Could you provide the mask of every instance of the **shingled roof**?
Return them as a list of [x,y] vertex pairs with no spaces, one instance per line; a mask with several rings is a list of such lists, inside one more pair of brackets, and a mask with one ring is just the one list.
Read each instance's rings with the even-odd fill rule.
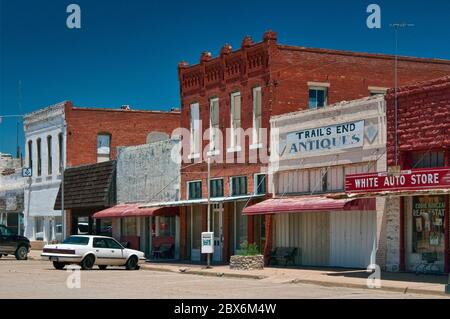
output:
[[[115,204],[116,161],[109,161],[107,162],[99,163],[74,167],[66,169],[64,173],[64,209],[80,208],[97,207],[109,207]],[[61,185],[55,202],[54,209],[61,210]]]

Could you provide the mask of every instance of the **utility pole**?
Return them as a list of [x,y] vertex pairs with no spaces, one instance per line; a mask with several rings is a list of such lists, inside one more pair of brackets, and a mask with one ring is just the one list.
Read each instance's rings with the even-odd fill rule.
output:
[[398,23],[390,24],[390,26],[394,28],[395,34],[395,53],[394,76],[394,92],[395,96],[394,98],[395,104],[394,108],[395,126],[395,166],[398,166],[398,100],[397,96],[398,90],[398,32],[400,28],[413,27],[416,25],[412,24],[406,23]]
[[[211,212],[210,193],[210,181],[211,169],[210,156],[208,156],[207,161],[207,191],[208,189],[207,196],[207,224],[207,231],[211,233]],[[212,268],[211,265],[211,255],[209,252],[207,255],[207,264],[206,268]]]

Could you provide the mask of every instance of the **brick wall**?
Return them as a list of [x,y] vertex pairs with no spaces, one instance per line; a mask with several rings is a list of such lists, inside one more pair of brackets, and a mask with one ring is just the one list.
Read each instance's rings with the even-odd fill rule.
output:
[[[410,151],[447,150],[447,163],[449,163],[450,153],[450,76],[399,88],[397,97],[398,105],[398,154],[399,164],[402,160],[403,155]],[[394,90],[390,90],[386,97],[387,105],[387,157],[388,165],[395,165],[395,97]]]
[[115,159],[116,155],[116,148],[119,146],[127,146],[145,144],[149,133],[153,131],[157,131],[166,133],[170,135],[175,128],[179,127],[180,123],[180,112],[143,111],[85,108],[74,107],[70,102],[66,106],[67,138],[67,167],[89,164],[97,162],[97,135],[100,133],[109,133],[111,136],[111,159]]

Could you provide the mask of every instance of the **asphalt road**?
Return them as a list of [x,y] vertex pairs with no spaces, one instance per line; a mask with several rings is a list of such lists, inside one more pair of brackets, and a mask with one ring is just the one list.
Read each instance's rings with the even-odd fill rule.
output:
[[226,278],[152,271],[148,270],[128,271],[118,268],[109,268],[103,271],[96,268],[90,271],[80,271],[80,288],[68,288],[67,281],[74,287],[78,282],[71,272],[64,270],[55,270],[50,262],[37,260],[18,261],[8,257],[0,258],[0,298],[75,298],[185,298],[203,299],[208,298],[228,299],[251,298],[271,299],[282,298],[294,299],[313,298],[337,298],[348,299],[369,298],[373,299],[384,298],[436,298],[436,296],[398,293],[375,290],[327,287],[304,284],[280,283],[275,283],[265,279],[258,280],[254,279]]

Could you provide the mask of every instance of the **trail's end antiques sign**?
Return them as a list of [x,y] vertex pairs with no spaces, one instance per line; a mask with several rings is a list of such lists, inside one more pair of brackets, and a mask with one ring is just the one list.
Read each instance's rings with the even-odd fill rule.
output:
[[309,129],[290,133],[286,135],[286,152],[288,155],[301,153],[351,148],[363,146],[364,134],[364,120],[359,121],[316,128]]
[[350,193],[367,192],[377,192],[395,190],[411,190],[434,189],[450,188],[450,167],[444,167],[446,168],[426,169],[415,169],[402,171],[399,175],[393,176],[389,176],[386,172],[380,173],[368,173],[347,175],[345,181],[345,191]]

